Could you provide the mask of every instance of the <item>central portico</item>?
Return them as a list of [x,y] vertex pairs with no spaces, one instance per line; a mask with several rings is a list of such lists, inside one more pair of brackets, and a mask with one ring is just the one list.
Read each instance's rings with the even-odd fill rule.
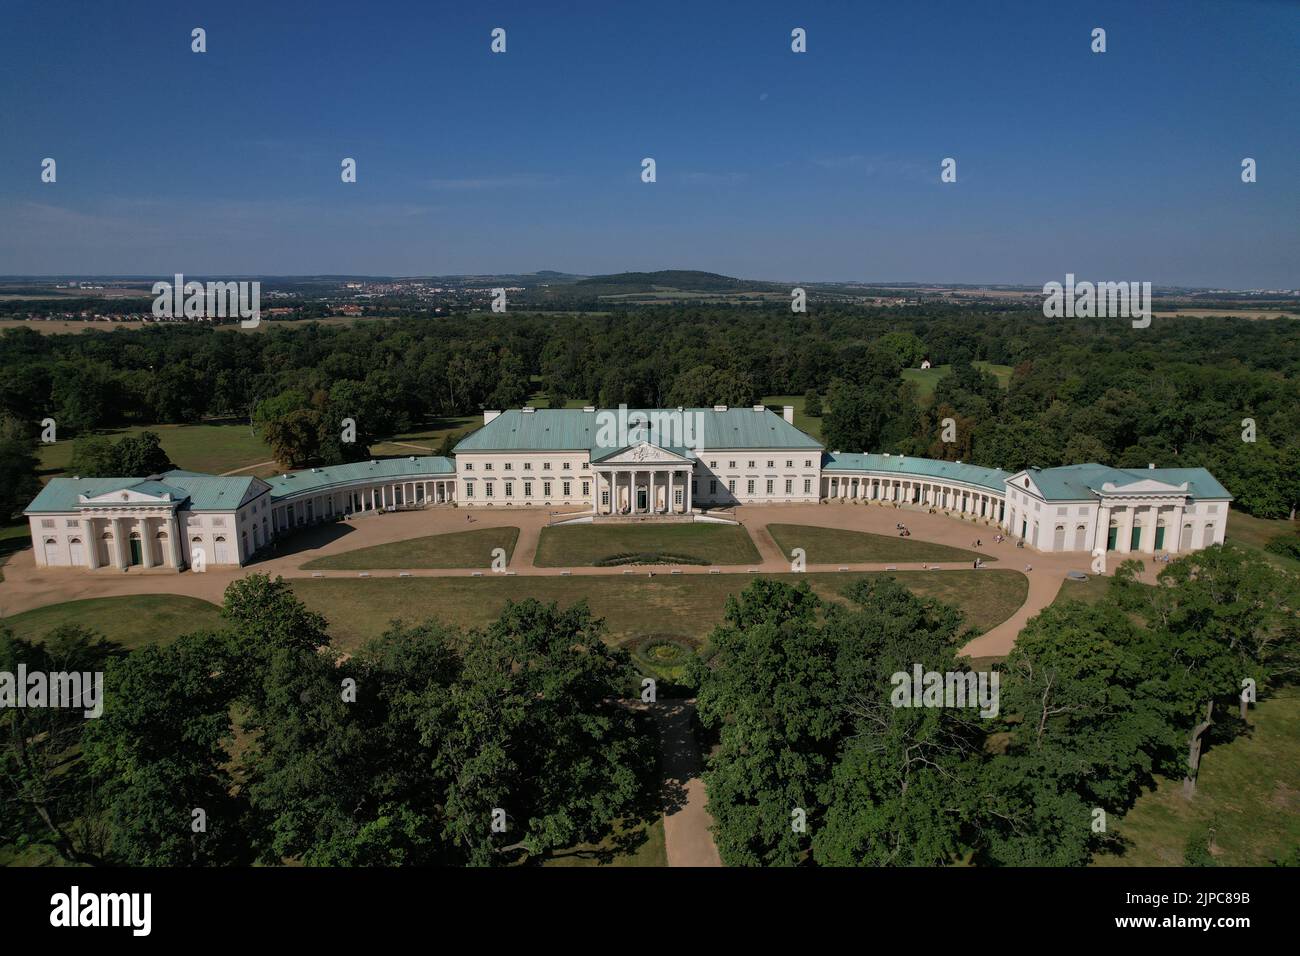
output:
[[598,515],[639,514],[688,514],[692,507],[691,484],[693,462],[690,458],[646,441],[642,441],[592,461],[591,468],[595,477],[596,493],[593,497],[592,512]]

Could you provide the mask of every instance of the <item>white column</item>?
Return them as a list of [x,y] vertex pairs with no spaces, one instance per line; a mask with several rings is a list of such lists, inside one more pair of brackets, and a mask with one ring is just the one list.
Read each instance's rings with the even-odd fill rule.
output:
[[1139,542],[1139,551],[1146,553],[1154,553],[1155,528],[1158,517],[1158,506],[1150,505],[1145,509],[1147,521],[1143,524]]
[[693,468],[685,475],[684,502],[685,513],[690,513],[693,507],[692,498],[692,486]]
[[[1172,528],[1167,525],[1164,545],[1167,552],[1176,554],[1181,546],[1181,534],[1184,517],[1184,503],[1179,503],[1172,512]],[[1170,531],[1174,532],[1171,539]]]
[[114,563],[121,570],[127,570],[129,557],[129,546],[125,540],[124,519],[120,518],[111,519],[113,534],[113,541],[115,550]]
[[167,530],[169,547],[166,558],[169,567],[179,571],[181,564],[181,530],[178,519],[173,515],[168,519]]
[[154,565],[152,550],[152,546],[149,536],[149,527],[147,517],[142,517],[137,521],[137,526],[141,541],[141,550],[142,566],[146,569],[151,569]]
[[85,541],[84,550],[87,557],[87,566],[93,570],[99,568],[98,553],[98,541],[95,534],[94,519],[89,517],[84,517],[80,520],[83,531],[83,537]]
[[1125,508],[1123,524],[1120,526],[1117,544],[1117,550],[1122,553],[1131,553],[1131,545],[1132,531],[1135,516],[1132,504],[1127,504]]

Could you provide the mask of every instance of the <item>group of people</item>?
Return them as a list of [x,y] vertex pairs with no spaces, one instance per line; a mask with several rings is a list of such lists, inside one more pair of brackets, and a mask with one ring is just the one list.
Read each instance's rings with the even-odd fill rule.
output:
[[911,536],[911,532],[906,526],[901,523],[895,524],[899,532],[899,537],[907,537]]

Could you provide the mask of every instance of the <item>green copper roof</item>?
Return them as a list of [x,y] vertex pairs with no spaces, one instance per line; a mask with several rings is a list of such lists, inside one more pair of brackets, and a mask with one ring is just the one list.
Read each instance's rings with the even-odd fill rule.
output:
[[411,456],[411,457],[362,461],[293,472],[267,479],[273,498],[278,499],[310,492],[325,491],[343,485],[362,482],[404,478],[444,477],[454,473],[454,464],[450,458],[437,456]]
[[[454,452],[515,451],[586,451],[599,458],[643,439],[681,454],[685,438],[693,438],[696,448],[710,450],[743,449],[821,449],[821,444],[767,408],[758,411],[747,407],[716,411],[712,408],[664,409],[628,409],[625,413],[630,433],[622,436],[626,441],[606,441],[601,426],[620,415],[619,409],[605,409],[589,412],[578,409],[507,410],[460,442]],[[642,431],[630,431],[630,422],[648,420],[652,425]],[[683,415],[690,415],[689,425],[677,423]],[[681,432],[689,426],[690,436]]]
[[1106,482],[1120,487],[1149,479],[1176,486],[1187,483],[1189,493],[1195,498],[1231,500],[1232,496],[1205,468],[1118,469],[1096,463],[1088,463],[1038,470],[1032,469],[1027,472],[1046,500],[1093,500]]
[[[243,502],[263,492],[267,486],[259,479],[248,477],[220,477],[179,470],[148,478],[116,477],[86,478],[54,478],[47,484],[25,510],[30,513],[71,512],[83,507],[80,496],[92,498],[119,491],[129,491],[154,497],[169,495],[172,501],[184,504],[192,510],[235,510]],[[114,507],[119,502],[105,502],[98,506]]]
[[1001,493],[1005,492],[1005,479],[1011,477],[1010,473],[996,469],[945,461],[897,455],[840,453],[827,455],[822,466],[824,472],[868,471],[955,481],[990,489]]

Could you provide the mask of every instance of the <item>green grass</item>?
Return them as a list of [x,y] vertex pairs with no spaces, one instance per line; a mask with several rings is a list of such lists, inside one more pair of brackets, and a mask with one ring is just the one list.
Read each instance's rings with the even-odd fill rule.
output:
[[1196,797],[1190,802],[1181,797],[1181,780],[1161,780],[1155,790],[1143,794],[1130,812],[1120,819],[1112,818],[1111,829],[1129,844],[1122,854],[1100,856],[1094,863],[1100,866],[1181,866],[1187,837],[1214,825],[1215,860],[1222,866],[1263,866],[1300,844],[1300,695],[1292,688],[1284,696],[1263,700],[1250,714],[1251,734],[1208,749],[1203,756]]
[[[598,844],[582,844],[556,852],[542,861],[542,866],[553,867],[581,866],[650,867],[667,867],[663,817],[659,816],[649,822],[640,822],[631,826],[617,826],[614,836]],[[617,844],[625,842],[632,845],[630,849],[619,850]]]
[[1300,571],[1300,561],[1266,550],[1266,546],[1271,539],[1284,535],[1297,533],[1297,524],[1287,519],[1264,519],[1254,517],[1234,509],[1229,513],[1225,543],[1264,558],[1276,566],[1292,571]]
[[[671,633],[704,640],[723,617],[727,597],[744,589],[756,574],[692,574],[671,576],[660,571],[652,578],[645,574],[588,576],[453,577],[293,579],[292,588],[308,607],[326,616],[335,647],[347,650],[381,634],[394,618],[416,623],[432,617],[461,627],[483,627],[497,618],[508,599],[521,600],[531,597],[566,606],[585,599],[596,616],[605,619],[607,639],[614,643],[652,633]],[[888,573],[917,594],[950,603],[964,612],[967,625],[982,632],[1007,619],[1027,599],[1027,578],[1010,570],[972,570],[892,572]],[[793,584],[806,581],[821,598],[840,600],[840,592],[854,581],[880,573],[832,573],[766,575]]]
[[[275,456],[247,424],[214,423],[185,425],[159,424],[105,430],[95,433],[116,442],[129,435],[137,435],[144,431],[156,431],[167,454],[179,468],[213,474],[218,474],[272,460]],[[73,447],[71,439],[40,446],[39,453],[43,478],[66,475],[71,464]],[[276,465],[240,473],[263,476],[276,473]]]
[[416,429],[391,436],[370,446],[371,455],[375,457],[399,457],[413,455],[431,455],[436,453],[444,437],[449,433],[463,436],[482,425],[482,416],[444,417],[435,419]]
[[[914,382],[918,388],[918,395],[922,400],[931,398],[940,379],[951,373],[952,369],[951,365],[940,365],[927,369],[911,368],[903,370],[901,374],[904,380]],[[1000,386],[1004,388],[1008,387],[1012,371],[1012,366],[999,365],[982,361],[972,362],[973,367],[992,373],[997,379]]]
[[[794,423],[795,427],[817,439],[821,439],[822,418],[808,416],[805,412],[805,397],[801,395],[778,395],[764,397],[761,403],[771,408],[776,414],[781,415],[785,405],[793,406],[794,412]],[[822,395],[824,404],[826,395]]]
[[[953,562],[970,563],[980,556],[977,552],[901,537],[805,525],[769,524],[766,529],[782,553],[789,557],[795,548],[805,549],[807,564],[841,564],[883,562]],[[996,560],[985,556],[985,562]]]
[[3,622],[14,630],[15,634],[28,640],[41,639],[50,631],[64,624],[78,625],[89,628],[129,650],[153,643],[166,643],[183,634],[223,625],[218,606],[200,599],[181,595],[145,594],[71,601],[35,609],[4,618]]
[[428,536],[367,547],[311,560],[301,566],[306,570],[359,570],[457,568],[486,568],[491,566],[493,551],[499,547],[505,550],[507,564],[512,555],[519,533],[518,527],[494,527]]
[[619,554],[659,553],[692,557],[709,564],[724,565],[757,564],[761,559],[746,530],[742,526],[703,523],[659,524],[636,525],[615,523],[547,527],[542,530],[534,565],[540,567],[585,567]]

